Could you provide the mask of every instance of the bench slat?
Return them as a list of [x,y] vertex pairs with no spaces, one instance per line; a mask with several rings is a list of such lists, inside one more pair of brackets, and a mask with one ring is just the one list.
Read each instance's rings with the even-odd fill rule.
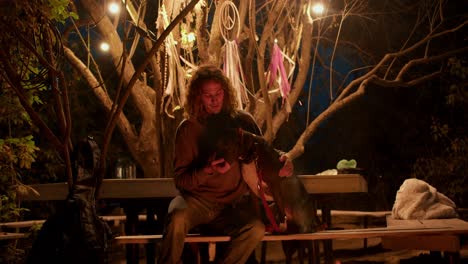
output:
[[395,219],[390,216],[388,216],[386,220],[389,228],[406,226],[410,226],[414,228],[423,228],[442,227],[447,226],[461,228],[468,228],[468,222],[462,220],[457,218],[441,219],[435,219],[415,220],[417,219],[409,220],[405,220]]
[[386,219],[388,229],[399,229],[403,228],[424,229],[434,230],[432,229],[451,227],[449,228],[462,230],[459,234],[441,233],[433,235],[433,239],[430,239],[426,236],[417,235],[405,237],[382,237],[382,247],[393,250],[400,250],[404,249],[409,250],[424,250],[441,251],[458,252],[464,245],[459,235],[466,234],[463,230],[468,229],[468,223],[460,219],[455,218],[445,219],[436,219],[418,220],[414,219],[408,220],[393,219],[390,214]]
[[[30,227],[34,225],[43,224],[47,220],[28,220],[26,221],[22,221],[8,222],[0,223],[0,229],[3,228],[23,228]],[[120,223],[120,221],[126,221],[126,216],[124,215],[109,215],[105,216],[98,216],[101,218],[105,221],[109,222]],[[141,221],[146,221],[147,217],[148,216],[144,215],[140,214],[139,216],[138,214],[138,220]],[[157,219],[156,215],[155,214],[155,219]]]
[[[162,239],[162,235],[135,235],[131,236],[119,236],[115,238],[118,244],[142,244],[153,243],[157,241]],[[194,235],[190,235],[185,238],[185,243],[196,243],[200,242],[201,243],[222,242],[226,242],[232,239],[228,236],[208,236]]]
[[23,233],[14,233],[0,232],[0,240],[6,240],[13,239],[24,238],[26,235]]
[[0,223],[0,228],[21,228],[30,227],[34,225],[41,224],[42,224],[46,221],[44,220],[31,220],[27,221],[23,221],[11,222]]
[[[360,211],[342,210],[330,210],[331,216],[346,216],[365,217],[373,217],[380,218],[385,217],[389,215],[391,215],[391,211]],[[320,211],[320,215],[321,214],[321,210],[319,210],[318,210],[317,214]]]
[[[448,227],[422,228],[370,228],[358,229],[336,230],[326,230],[313,233],[299,234],[272,235],[268,234],[264,236],[263,241],[299,240],[317,240],[340,239],[368,238],[375,237],[395,237],[430,236],[455,235],[468,234],[468,227],[459,228],[446,226]],[[162,235],[138,235],[134,236],[120,236],[115,238],[118,244],[142,244],[155,242],[158,240],[162,239]],[[186,237],[185,242],[191,243],[196,242],[223,242],[231,240],[229,236],[210,236],[192,235]]]
[[382,244],[383,248],[394,250],[420,250],[439,251],[443,251],[456,252],[460,250],[461,246],[460,240],[459,236],[453,235],[439,235],[434,239],[428,239],[427,236],[398,237],[386,237],[382,239]]
[[[355,211],[335,210],[331,210],[331,216],[343,216],[366,217],[375,217],[377,218],[381,217],[385,217],[391,214],[391,211]],[[30,227],[37,224],[43,224],[46,220],[27,220],[29,221],[24,221],[8,222],[0,223],[0,228],[21,228]],[[103,220],[108,221],[112,221],[118,223],[121,221],[126,221],[126,215],[107,215],[105,216],[100,216]],[[146,221],[146,215],[141,215],[141,213],[138,217],[139,221]],[[322,214],[321,210],[317,210],[317,216]],[[157,218],[156,214],[155,216],[156,220]]]

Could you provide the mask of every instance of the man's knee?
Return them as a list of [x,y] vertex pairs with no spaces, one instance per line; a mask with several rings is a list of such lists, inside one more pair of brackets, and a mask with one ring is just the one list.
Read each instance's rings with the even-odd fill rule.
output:
[[256,238],[260,241],[264,236],[265,232],[265,227],[264,223],[260,220],[258,219],[254,219],[251,224],[252,226],[250,231],[251,235],[251,236]]
[[184,209],[175,209],[177,210],[173,210],[168,216],[168,220],[166,228],[181,232],[186,230],[188,225],[186,213]]

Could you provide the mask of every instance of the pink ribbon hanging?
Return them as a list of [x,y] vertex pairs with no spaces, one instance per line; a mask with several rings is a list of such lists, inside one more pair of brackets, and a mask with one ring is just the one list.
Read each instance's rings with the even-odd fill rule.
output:
[[273,47],[271,61],[269,66],[270,76],[269,82],[269,86],[272,86],[273,82],[275,81],[277,76],[277,72],[279,71],[280,75],[280,81],[281,87],[280,91],[283,98],[286,98],[289,94],[291,88],[290,87],[287,76],[284,66],[283,60],[283,56],[279,47],[275,41]]

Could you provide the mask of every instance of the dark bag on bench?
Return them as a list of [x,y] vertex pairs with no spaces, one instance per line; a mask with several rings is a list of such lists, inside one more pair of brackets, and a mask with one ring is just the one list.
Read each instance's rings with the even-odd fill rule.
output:
[[96,213],[95,202],[95,179],[94,170],[96,169],[100,154],[100,151],[96,143],[93,139],[88,137],[77,144],[73,157],[74,159],[74,185],[65,202],[64,206],[60,208],[45,222],[34,243],[26,263],[30,264],[39,263],[106,263],[110,242],[112,235],[107,223],[98,217]]

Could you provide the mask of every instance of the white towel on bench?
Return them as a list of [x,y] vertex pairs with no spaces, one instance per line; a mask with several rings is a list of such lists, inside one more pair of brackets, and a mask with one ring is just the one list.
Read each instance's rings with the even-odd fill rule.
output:
[[392,217],[395,219],[401,219],[405,220],[414,219],[421,219],[455,218],[458,217],[455,209],[456,207],[455,203],[445,195],[437,191],[438,190],[424,181],[413,178],[404,181],[397,193],[394,205],[392,211]]

